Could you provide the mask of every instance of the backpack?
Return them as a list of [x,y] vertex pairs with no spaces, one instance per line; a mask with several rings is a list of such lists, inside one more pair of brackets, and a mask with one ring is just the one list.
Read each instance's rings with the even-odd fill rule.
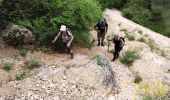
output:
[[122,37],[118,37],[120,38],[114,38],[113,41],[115,43],[119,43],[117,44],[121,47],[125,46],[125,39]]
[[121,47],[125,46],[125,39],[122,37],[119,38],[120,44]]

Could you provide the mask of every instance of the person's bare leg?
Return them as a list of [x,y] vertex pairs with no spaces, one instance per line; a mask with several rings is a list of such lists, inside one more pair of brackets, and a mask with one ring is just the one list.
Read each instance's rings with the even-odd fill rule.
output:
[[104,46],[104,45],[105,33],[103,33],[101,43],[102,46]]

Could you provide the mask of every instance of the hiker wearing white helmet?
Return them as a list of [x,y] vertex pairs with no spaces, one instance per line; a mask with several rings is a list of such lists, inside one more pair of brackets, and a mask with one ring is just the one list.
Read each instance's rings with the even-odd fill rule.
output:
[[73,36],[69,29],[64,25],[61,25],[60,30],[60,31],[53,41],[51,42],[54,43],[58,38],[59,37],[61,36],[62,37],[62,41],[63,41],[67,50],[67,53],[71,54],[71,58],[73,59],[73,53],[71,49],[71,44],[73,40],[74,37]]

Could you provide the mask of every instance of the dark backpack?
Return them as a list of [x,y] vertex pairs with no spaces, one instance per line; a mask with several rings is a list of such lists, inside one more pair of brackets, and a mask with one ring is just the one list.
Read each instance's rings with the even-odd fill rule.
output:
[[119,37],[119,39],[114,38],[113,41],[113,43],[115,43],[121,47],[125,46],[125,39],[123,37]]

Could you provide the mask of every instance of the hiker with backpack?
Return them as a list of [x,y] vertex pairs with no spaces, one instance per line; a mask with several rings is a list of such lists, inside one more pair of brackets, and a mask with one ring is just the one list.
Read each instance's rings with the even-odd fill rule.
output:
[[115,44],[114,48],[115,46],[114,50],[115,49],[113,54],[113,58],[112,61],[114,61],[119,58],[120,51],[124,48],[122,47],[125,46],[125,42],[124,38],[118,35],[115,35],[113,39],[109,40],[108,38],[109,41],[113,41],[114,45]]
[[97,46],[101,46],[99,45],[104,46],[104,42],[105,36],[108,30],[108,25],[106,21],[106,19],[104,19],[100,21],[94,26],[94,28],[97,32],[98,44]]
[[62,40],[64,44],[68,54],[71,54],[71,59],[75,58],[74,57],[74,55],[71,48],[71,44],[74,38],[74,37],[70,31],[65,25],[61,25],[60,30],[60,32],[58,34],[52,42],[52,43],[56,43],[55,42],[58,38],[59,37],[61,36]]

